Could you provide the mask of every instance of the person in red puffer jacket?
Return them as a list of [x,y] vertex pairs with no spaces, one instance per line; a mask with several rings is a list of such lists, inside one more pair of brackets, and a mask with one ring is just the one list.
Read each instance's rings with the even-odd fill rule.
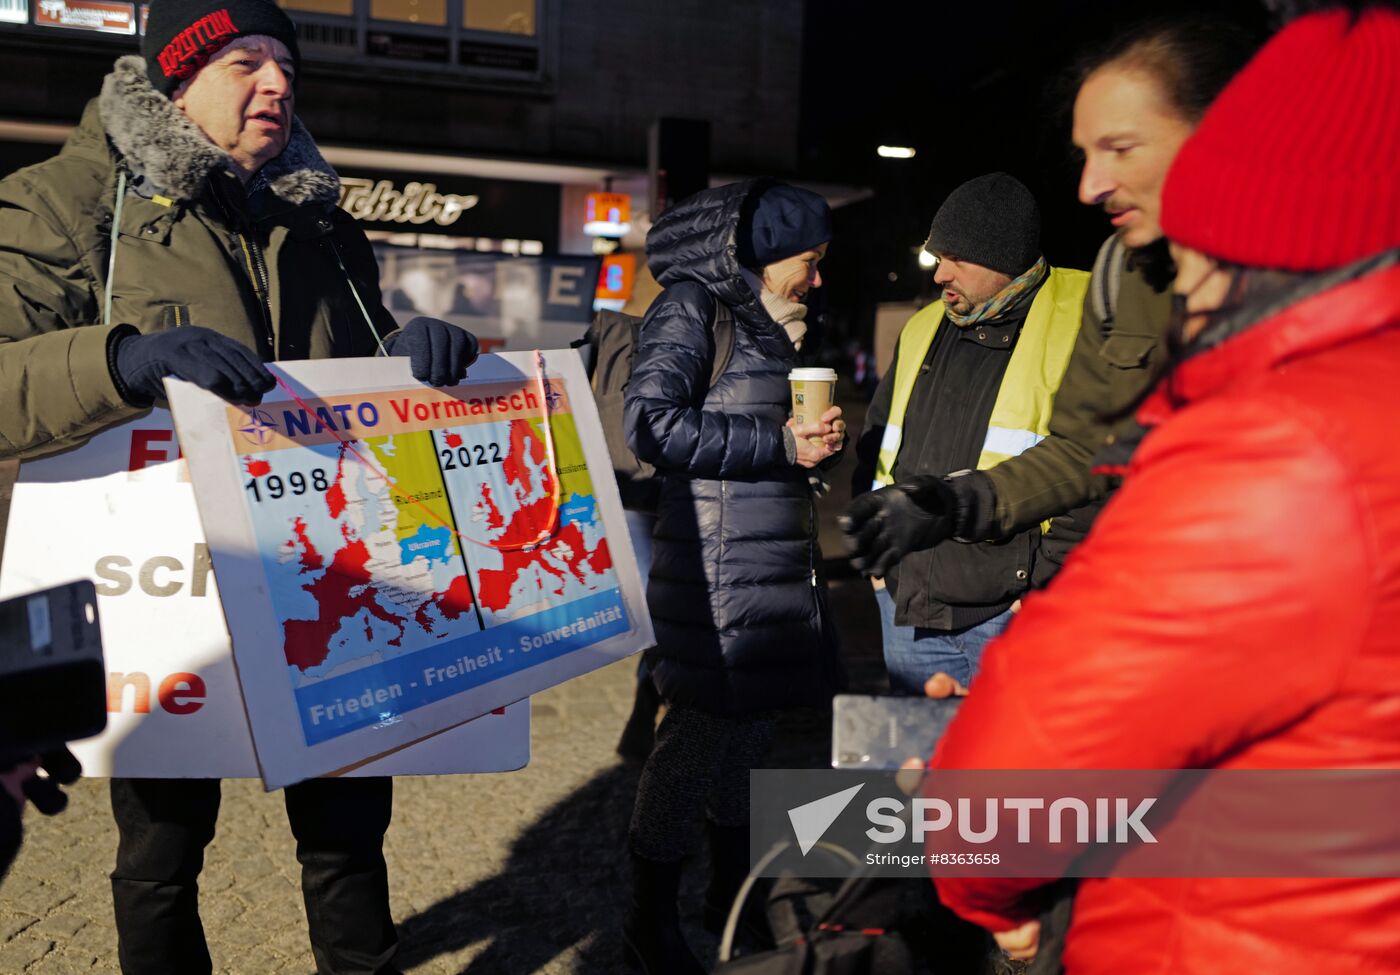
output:
[[[1400,14],[1389,4],[1303,15],[1280,32],[1225,90],[1176,158],[1165,185],[1161,220],[1177,263],[1176,367],[1138,411],[1136,435],[1118,438],[1102,458],[1124,475],[1123,486],[1049,590],[1030,596],[1005,635],[988,648],[977,683],[930,762],[935,768],[1218,768],[1227,769],[1400,768],[1400,318]],[[1081,882],[1062,959],[1067,975],[1400,972],[1400,879],[1142,879],[1111,877]],[[1033,953],[1043,880],[937,878],[940,899],[1024,957]]]

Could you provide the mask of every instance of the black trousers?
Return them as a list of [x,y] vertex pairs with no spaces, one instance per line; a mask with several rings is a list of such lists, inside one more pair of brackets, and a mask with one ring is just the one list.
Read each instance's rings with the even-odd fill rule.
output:
[[[111,779],[111,800],[119,836],[116,868],[111,876],[121,970],[126,975],[208,975],[212,964],[198,913],[198,881],[207,844],[213,839],[220,800],[219,779]],[[312,779],[284,789],[286,809],[302,870],[302,889],[318,975],[386,975],[397,972],[391,963],[398,943],[389,908],[388,885],[382,843],[391,818],[392,779],[386,777]]]

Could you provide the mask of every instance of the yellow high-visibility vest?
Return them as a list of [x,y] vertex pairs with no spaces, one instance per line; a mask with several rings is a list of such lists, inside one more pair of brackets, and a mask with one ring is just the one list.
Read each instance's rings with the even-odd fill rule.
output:
[[[1047,435],[1053,402],[1077,339],[1090,273],[1054,267],[1034,299],[999,388],[976,469],[986,470],[1029,449]],[[920,371],[944,315],[944,304],[940,300],[921,309],[907,322],[900,337],[891,408],[878,455],[874,488],[894,483],[892,473],[902,441],[906,410]]]

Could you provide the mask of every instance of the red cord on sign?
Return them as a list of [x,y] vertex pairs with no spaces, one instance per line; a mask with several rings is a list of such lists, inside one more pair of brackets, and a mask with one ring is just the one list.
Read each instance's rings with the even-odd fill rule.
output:
[[[384,480],[397,499],[413,505],[456,537],[472,544],[504,552],[530,550],[544,543],[554,536],[559,518],[561,489],[550,414],[550,400],[548,384],[545,375],[545,361],[542,352],[535,350],[536,372],[535,379],[542,409],[541,417],[545,440],[547,465],[545,473],[551,483],[551,504],[545,526],[533,540],[509,543],[484,542],[464,534],[409,492],[403,490],[368,456],[356,446],[356,441],[342,437],[338,431],[330,430],[343,448],[353,454],[364,467]],[[307,415],[314,416],[316,411],[294,391],[280,376],[276,376],[276,382]]]

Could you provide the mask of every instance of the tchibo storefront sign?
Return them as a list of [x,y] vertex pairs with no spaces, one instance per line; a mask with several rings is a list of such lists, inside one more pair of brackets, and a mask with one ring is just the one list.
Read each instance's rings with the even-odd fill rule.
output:
[[559,243],[561,189],[558,184],[480,178],[416,172],[379,172],[348,169],[341,172],[339,205],[367,230],[395,233],[417,233],[481,239],[531,241],[545,254],[557,252]]

